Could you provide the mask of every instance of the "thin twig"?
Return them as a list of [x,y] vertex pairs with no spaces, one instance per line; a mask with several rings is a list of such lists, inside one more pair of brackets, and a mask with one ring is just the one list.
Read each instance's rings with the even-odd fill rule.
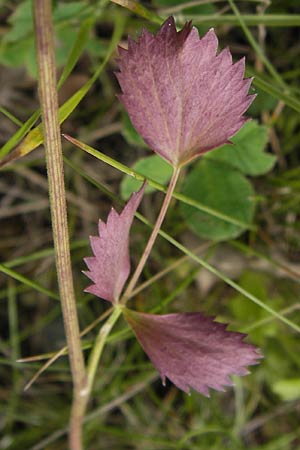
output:
[[172,198],[173,193],[180,173],[180,168],[174,168],[173,174],[169,184],[167,192],[159,214],[157,220],[153,229],[150,237],[146,246],[136,269],[122,297],[121,302],[126,303],[135,287],[141,273],[149,256],[158,234]]

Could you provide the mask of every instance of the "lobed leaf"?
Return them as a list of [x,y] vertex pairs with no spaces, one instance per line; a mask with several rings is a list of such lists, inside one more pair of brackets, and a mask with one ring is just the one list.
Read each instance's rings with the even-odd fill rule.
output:
[[252,79],[244,79],[245,63],[243,59],[234,64],[229,50],[225,49],[217,55],[218,40],[213,28],[200,40],[197,29],[189,22],[177,33],[174,20],[171,16],[165,22],[155,36],[146,30],[143,31],[137,42],[129,37],[127,50],[119,48],[120,57],[118,61],[119,69],[117,76],[122,92],[119,97],[127,111],[135,128],[151,148],[174,166],[180,166],[199,155],[226,143],[230,137],[239,130],[246,120],[243,115],[255,97],[248,92]]
[[232,139],[232,145],[225,145],[216,149],[213,153],[209,153],[205,156],[214,161],[218,161],[223,162],[239,170],[246,175],[255,176],[263,175],[271,170],[276,162],[276,156],[266,152],[264,150],[268,141],[268,131],[266,127],[259,125],[256,121],[252,120],[246,123],[242,128]]
[[233,385],[229,375],[245,375],[249,373],[245,366],[257,364],[261,356],[255,347],[243,341],[246,335],[226,330],[226,324],[215,322],[213,317],[207,317],[200,313],[179,313],[163,315],[145,314],[124,308],[124,315],[146,353],[160,373],[164,384],[167,377],[171,381],[180,389],[188,393],[191,387],[205,396],[209,396],[209,387],[219,391],[224,390],[224,386],[229,386]]
[[[184,195],[196,201],[200,202],[206,206],[232,218],[232,223],[226,221],[219,217],[213,216],[192,206],[185,204],[180,205],[181,211],[188,225],[195,233],[201,237],[218,241],[229,239],[239,236],[244,231],[251,226],[255,210],[255,205],[253,201],[254,191],[251,184],[242,173],[226,163],[212,158],[202,158],[193,168],[186,178],[183,190]],[[243,227],[234,223],[234,220],[244,224]]]
[[130,269],[129,244],[129,234],[135,213],[139,205],[143,195],[145,187],[145,183],[138,192],[133,194],[120,215],[112,208],[106,223],[99,220],[99,236],[91,236],[90,241],[94,256],[83,259],[90,270],[83,272],[95,283],[84,290],[113,303],[118,302],[120,294],[129,275]]

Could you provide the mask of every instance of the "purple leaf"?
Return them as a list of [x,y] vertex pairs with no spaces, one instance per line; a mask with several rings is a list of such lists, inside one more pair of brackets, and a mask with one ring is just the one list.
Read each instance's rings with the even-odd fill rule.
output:
[[135,128],[150,147],[174,166],[180,166],[197,156],[221,145],[228,143],[228,139],[238,131],[247,119],[243,115],[255,97],[248,92],[252,79],[243,79],[245,62],[243,58],[233,65],[230,51],[226,49],[217,55],[218,40],[213,28],[200,40],[197,29],[187,22],[180,32],[176,31],[174,20],[171,16],[162,26],[156,36],[144,29],[137,42],[130,38],[128,40],[128,50],[119,48],[120,56],[118,60],[119,71],[116,75],[119,81],[122,92],[119,97],[127,111]]
[[90,241],[93,252],[95,256],[83,259],[90,270],[83,272],[95,283],[84,290],[88,292],[114,303],[118,302],[119,297],[130,271],[129,244],[129,233],[135,213],[139,205],[143,195],[145,187],[145,183],[138,192],[133,194],[120,215],[113,209],[110,211],[106,224],[99,219],[99,236],[91,236]]
[[213,317],[207,317],[199,313],[186,313],[162,315],[145,314],[124,308],[124,314],[143,348],[161,375],[164,385],[166,376],[179,388],[188,393],[190,387],[206,396],[209,396],[209,388],[224,390],[224,386],[233,384],[229,377],[231,375],[245,375],[249,373],[245,366],[257,364],[258,360],[262,357],[252,345],[242,342],[246,335],[226,330],[226,324],[215,322]]

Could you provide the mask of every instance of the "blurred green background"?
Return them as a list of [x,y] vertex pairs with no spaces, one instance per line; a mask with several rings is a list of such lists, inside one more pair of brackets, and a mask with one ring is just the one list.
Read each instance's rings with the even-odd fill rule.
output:
[[[247,76],[255,76],[251,92],[259,94],[247,114],[252,118],[232,140],[234,144],[212,152],[187,167],[176,190],[185,196],[175,202],[162,228],[263,304],[279,313],[279,319],[188,258],[161,237],[157,242],[142,281],[150,280],[158,272],[162,278],[139,292],[133,300],[137,309],[148,311],[158,306],[161,313],[179,311],[204,311],[231,325],[230,329],[249,333],[249,342],[258,345],[264,355],[261,365],[253,367],[247,377],[235,379],[235,386],[223,393],[213,392],[208,399],[193,391],[189,397],[170,384],[165,387],[124,322],[120,322],[109,339],[99,370],[85,425],[85,449],[126,449],[285,450],[300,449],[300,354],[299,350],[300,308],[299,296],[300,252],[299,218],[300,206],[300,45],[300,4],[298,0],[199,1],[155,0],[146,2],[135,12],[105,1],[53,2],[58,78],[62,77],[59,94],[61,105],[66,104],[62,130],[115,160],[114,167],[105,163],[99,152],[97,159],[64,141],[65,169],[73,268],[81,329],[87,327],[107,309],[107,304],[82,292],[89,282],[81,272],[85,267],[82,258],[90,254],[88,236],[97,232],[98,217],[105,219],[113,203],[116,208],[137,188],[137,181],[121,172],[118,162],[129,172],[133,169],[163,185],[169,181],[170,168],[149,150],[135,131],[116,96],[119,90],[115,76],[117,51],[116,44],[126,46],[127,35],[137,36],[144,25],[155,33],[161,20],[173,14],[179,27],[192,18],[201,36],[211,27],[215,28],[221,48],[229,46],[235,61],[246,55]],[[44,371],[25,392],[25,386],[49,358],[65,344],[54,264],[43,146],[20,158],[21,144],[14,160],[3,167],[0,176],[1,203],[0,354],[0,450],[62,450],[67,448],[66,431],[72,392],[68,358],[64,355]],[[10,155],[25,135],[30,150],[39,145],[29,130],[38,123],[38,101],[31,1],[6,1],[0,3],[0,146],[0,160]],[[150,222],[154,222],[162,200],[162,193],[150,186],[140,211]],[[150,230],[136,219],[132,236],[132,265],[136,265]],[[96,326],[82,338],[86,354],[100,326]],[[186,203],[187,196],[195,206]],[[73,103],[64,103],[72,97]]]

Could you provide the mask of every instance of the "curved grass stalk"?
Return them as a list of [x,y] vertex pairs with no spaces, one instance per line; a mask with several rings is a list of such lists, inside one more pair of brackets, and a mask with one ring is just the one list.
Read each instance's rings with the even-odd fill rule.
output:
[[[300,332],[300,327],[292,321],[284,317],[281,313],[266,305],[257,297],[241,287],[236,283],[228,278],[223,273],[212,266],[203,259],[199,257],[193,252],[165,232],[160,229],[159,234],[179,250],[212,273],[217,277],[222,280],[251,301],[252,301],[271,314],[275,318],[276,318],[298,332]],[[125,169],[124,172],[134,176],[133,173],[124,166],[120,164],[114,164],[114,160],[104,155],[104,161],[120,170]],[[137,212],[136,217],[145,224],[153,229],[153,225],[141,214]],[[89,147],[92,151],[87,151],[96,157],[96,152],[90,147]],[[87,179],[95,185],[101,187],[89,177]],[[180,199],[178,194],[174,193],[173,198]],[[141,181],[145,179],[142,175],[138,175]],[[113,194],[109,194],[111,198],[115,198]],[[157,183],[153,184],[156,188]],[[166,190],[164,188],[160,190]]]
[[[87,153],[113,167],[123,173],[135,178],[136,180],[144,182],[146,180],[149,185],[160,191],[165,193],[167,192],[167,188],[159,183],[148,177],[147,178],[143,175],[131,168],[130,168],[88,145],[66,134],[62,134],[66,139]],[[184,203],[194,207],[201,211],[211,215],[232,224],[255,231],[256,227],[245,223],[204,205],[182,194],[173,191],[173,197],[178,200]]]
[[[228,0],[229,3],[241,27],[242,28],[249,43],[260,58],[265,66],[269,72],[277,82],[283,89],[288,90],[288,87],[280,75],[264,53],[260,46],[256,41],[252,35],[252,34],[248,28],[243,17],[240,13],[233,0]],[[263,24],[263,20],[261,23]]]

